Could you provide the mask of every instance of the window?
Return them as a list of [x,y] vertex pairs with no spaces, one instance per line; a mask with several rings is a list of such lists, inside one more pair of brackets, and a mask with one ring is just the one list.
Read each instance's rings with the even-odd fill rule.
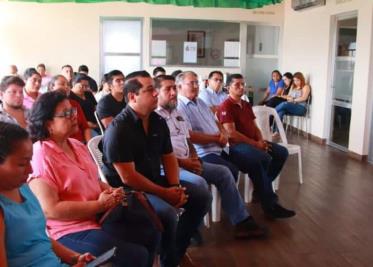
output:
[[234,67],[239,67],[239,60],[240,48],[239,41],[240,27],[239,23],[197,20],[157,19],[152,19],[152,39],[150,53],[150,65],[154,66],[159,65],[176,65],[199,66]]
[[104,18],[102,20],[101,43],[101,75],[115,69],[121,70],[125,75],[133,71],[136,71],[142,69],[142,21],[138,19],[114,19]]

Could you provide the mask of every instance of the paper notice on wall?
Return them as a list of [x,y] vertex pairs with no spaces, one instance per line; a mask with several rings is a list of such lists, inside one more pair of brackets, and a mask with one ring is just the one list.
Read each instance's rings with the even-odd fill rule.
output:
[[184,42],[183,57],[183,63],[197,63],[197,42]]
[[152,48],[151,52],[152,57],[166,57],[166,50],[167,44],[166,40],[152,40]]
[[224,57],[227,58],[239,58],[240,50],[240,44],[239,42],[227,41],[225,42],[224,43]]

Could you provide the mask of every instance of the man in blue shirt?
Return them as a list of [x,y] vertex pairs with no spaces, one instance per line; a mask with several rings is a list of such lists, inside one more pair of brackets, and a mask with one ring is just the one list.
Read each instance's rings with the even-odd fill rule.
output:
[[212,111],[214,114],[216,111],[216,109],[228,96],[229,95],[222,90],[223,84],[223,73],[220,71],[213,71],[209,74],[208,79],[208,87],[205,89],[200,91],[199,96],[206,104]]

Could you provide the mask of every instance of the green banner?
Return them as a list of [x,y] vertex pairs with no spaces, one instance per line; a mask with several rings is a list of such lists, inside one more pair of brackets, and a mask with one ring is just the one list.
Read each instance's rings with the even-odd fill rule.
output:
[[7,0],[10,1],[33,2],[44,3],[58,3],[65,2],[88,3],[111,2],[121,1],[119,2],[137,3],[142,2],[152,4],[170,4],[180,6],[206,7],[236,8],[250,9],[259,8],[268,5],[277,4],[275,3],[280,3],[284,0]]

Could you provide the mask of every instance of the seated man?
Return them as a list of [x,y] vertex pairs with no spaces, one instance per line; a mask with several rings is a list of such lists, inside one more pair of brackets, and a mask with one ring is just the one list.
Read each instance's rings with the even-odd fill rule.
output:
[[213,71],[209,74],[208,79],[208,87],[205,89],[200,91],[199,96],[206,104],[212,111],[214,113],[216,113],[217,108],[223,101],[227,99],[228,96],[227,93],[222,90],[223,84],[223,73],[220,71]]
[[[161,259],[164,266],[176,267],[185,253],[192,235],[197,229],[210,206],[211,197],[206,188],[201,188],[192,183],[185,181],[179,182],[179,170],[176,157],[173,153],[168,127],[163,118],[153,111],[157,106],[157,98],[158,94],[153,85],[153,80],[146,71],[138,71],[128,75],[124,88],[128,102],[127,106],[110,124],[105,133],[103,141],[103,160],[105,165],[104,174],[112,186],[118,186],[125,185],[135,189],[147,192],[149,199],[163,223],[165,230],[162,237]],[[177,219],[179,207],[184,207],[185,212]],[[161,175],[161,162],[163,166],[165,175]]]
[[[198,98],[198,86],[197,77],[194,72],[184,72],[177,77],[177,83],[179,95],[178,108],[185,116],[190,123],[192,128],[190,134],[191,140],[195,145],[198,154],[204,161],[216,164],[221,164],[227,166],[236,178],[238,174],[237,166],[241,171],[249,173],[250,177],[255,180],[254,184],[261,195],[260,200],[265,213],[272,218],[283,218],[293,216],[295,213],[280,206],[277,202],[277,197],[272,188],[272,180],[276,177],[282,166],[287,156],[287,152],[285,148],[280,147],[282,154],[284,158],[280,160],[274,159],[272,164],[268,156],[267,166],[271,172],[270,176],[264,171],[257,174],[259,168],[264,168],[259,163],[265,163],[252,159],[248,160],[244,157],[237,159],[235,153],[231,154],[231,146],[228,155],[223,149],[227,144],[228,134],[215,119],[214,115],[204,102]],[[230,137],[230,142],[234,142],[235,140]],[[274,146],[276,151],[278,146]]]
[[119,114],[126,105],[124,94],[124,84],[125,78],[122,72],[118,70],[113,70],[106,75],[106,79],[110,89],[110,93],[101,98],[98,103],[96,111],[99,119],[106,129],[118,113]]
[[23,88],[25,84],[21,78],[17,76],[5,76],[2,80],[0,86],[0,97],[2,101],[0,105],[0,121],[18,124],[23,128],[27,128],[27,118],[30,111],[23,106],[24,95],[23,97]]
[[207,182],[216,185],[222,197],[222,205],[228,216],[232,224],[235,225],[235,232],[234,234],[236,238],[256,238],[265,236],[266,230],[256,224],[255,220],[248,213],[244,203],[236,186],[234,178],[228,168],[222,165],[214,164],[203,162],[199,159],[193,146],[189,139],[189,134],[190,126],[176,109],[177,105],[177,94],[176,87],[173,76],[163,75],[155,77],[155,86],[158,91],[158,106],[157,113],[165,119],[170,130],[172,145],[180,167],[180,181],[199,182],[201,175]]
[[161,75],[165,75],[166,73],[166,71],[163,67],[159,66],[155,68],[154,67],[153,73],[153,77],[156,77]]
[[223,126],[228,133],[230,142],[229,155],[229,159],[243,172],[248,173],[254,184],[255,189],[258,190],[259,195],[263,209],[268,216],[274,218],[285,218],[294,216],[295,212],[284,208],[278,204],[278,196],[273,192],[272,182],[279,174],[288,156],[288,152],[286,148],[274,143],[269,142],[264,140],[260,131],[255,122],[255,117],[250,104],[240,98],[244,93],[244,81],[241,74],[233,74],[228,77],[227,82],[229,93],[229,98],[222,103],[218,110],[218,117]]

